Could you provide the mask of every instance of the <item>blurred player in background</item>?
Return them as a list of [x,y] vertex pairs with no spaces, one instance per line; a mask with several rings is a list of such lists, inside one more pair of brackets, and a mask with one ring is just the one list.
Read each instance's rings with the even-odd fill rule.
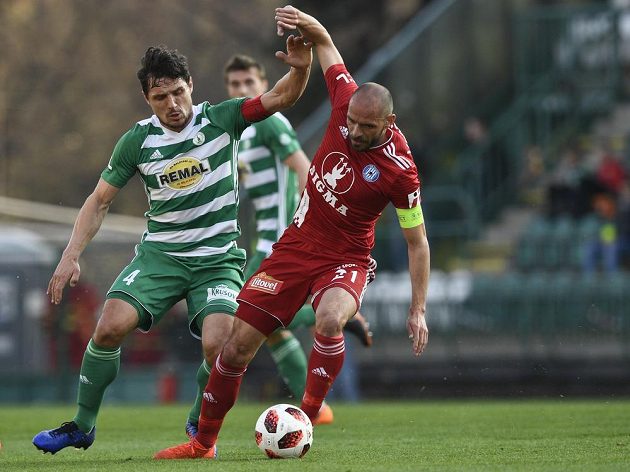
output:
[[328,391],[343,364],[345,346],[342,331],[344,325],[358,310],[367,282],[370,251],[374,243],[374,226],[383,209],[390,201],[395,206],[407,245],[412,293],[406,328],[416,357],[422,353],[428,341],[428,329],[425,321],[426,299],[429,274],[429,250],[420,203],[419,178],[406,140],[396,125],[391,95],[384,87],[370,82],[357,87],[326,29],[314,18],[289,6],[275,10],[279,33],[298,28],[307,40],[313,43],[328,86],[332,110],[326,133],[309,170],[309,180],[292,224],[274,247],[273,253],[263,261],[257,273],[248,280],[238,296],[239,306],[231,335],[217,359],[205,390],[197,436],[187,443],[160,451],[155,455],[157,459],[214,458],[218,434],[226,414],[235,403],[244,372],[260,346],[279,326],[287,326],[295,313],[310,295],[316,312],[316,329],[314,345],[309,359],[306,390],[300,406],[311,419],[315,418]]
[[[279,112],[264,120],[254,123],[243,132],[239,146],[239,177],[254,207],[257,237],[255,253],[248,260],[245,272],[246,280],[255,273],[263,259],[271,253],[273,244],[278,240],[290,222],[296,210],[300,195],[305,188],[310,162],[301,147],[291,123]],[[310,304],[306,304],[298,311],[287,329],[278,329],[268,337],[267,344],[280,374],[295,398],[302,398],[306,384],[307,359],[300,342],[290,331],[301,326],[315,326],[315,314]],[[268,83],[264,67],[251,57],[244,55],[234,55],[224,66],[224,78],[229,97],[234,98],[258,96],[267,91]],[[189,413],[186,430],[189,437],[196,435],[203,393],[212,367],[204,362],[197,372],[198,389],[195,402]],[[366,322],[358,312],[352,323],[345,326],[351,327],[362,343],[367,346],[371,345],[372,339]],[[332,409],[324,402],[314,424],[330,424],[333,420]]]
[[235,298],[243,283],[244,251],[236,247],[235,241],[240,232],[237,222],[238,207],[236,150],[242,132],[250,125],[294,104],[302,94],[308,79],[312,59],[311,44],[305,44],[302,38],[291,37],[286,40],[287,52],[277,52],[276,56],[291,68],[270,91],[253,98],[231,99],[215,105],[204,102],[198,105],[192,103],[193,84],[186,58],[176,51],[160,47],[150,47],[145,54],[138,74],[144,98],[155,115],[138,123],[120,139],[94,191],[86,200],[78,215],[71,238],[49,283],[48,292],[54,304],[60,303],[65,284],[75,285],[80,277],[79,257],[88,243],[97,232],[115,195],[137,172],[142,179],[149,199],[148,228],[136,250],[136,256],[120,274],[108,293],[101,317],[84,354],[79,380],[77,416],[57,429],[39,432],[32,441],[39,450],[54,453],[67,446],[87,449],[94,441],[96,420],[105,390],[117,375],[120,363],[120,347],[127,334],[137,328],[147,331],[179,300],[186,299],[190,332],[201,340],[206,364],[211,366],[230,333],[237,304]]

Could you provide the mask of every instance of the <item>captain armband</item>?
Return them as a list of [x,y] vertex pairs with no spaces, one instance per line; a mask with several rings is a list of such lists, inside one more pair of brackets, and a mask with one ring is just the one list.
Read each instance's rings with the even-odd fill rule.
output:
[[420,225],[424,223],[424,219],[422,209],[420,205],[415,206],[417,207],[406,209],[402,209],[396,208],[396,211],[401,228],[412,228]]

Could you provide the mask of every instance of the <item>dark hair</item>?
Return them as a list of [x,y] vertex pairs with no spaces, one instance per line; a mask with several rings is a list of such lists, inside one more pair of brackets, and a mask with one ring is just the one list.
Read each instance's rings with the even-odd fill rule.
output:
[[250,69],[250,68],[254,68],[258,70],[261,79],[266,79],[266,73],[264,67],[259,63],[251,57],[246,55],[235,55],[230,58],[224,67],[224,79],[227,80],[227,73],[235,71],[246,71]]
[[161,45],[156,47],[149,47],[145,53],[141,60],[141,68],[137,71],[137,76],[140,81],[145,96],[147,96],[150,88],[154,86],[158,80],[165,78],[174,79],[182,78],[187,84],[190,79],[190,74],[188,68],[187,58],[176,50],[170,50],[165,46]]

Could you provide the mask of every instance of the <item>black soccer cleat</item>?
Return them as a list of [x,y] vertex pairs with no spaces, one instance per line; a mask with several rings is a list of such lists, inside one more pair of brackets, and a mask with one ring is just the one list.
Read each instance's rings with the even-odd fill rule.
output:
[[362,316],[360,312],[357,312],[352,319],[349,320],[344,327],[344,330],[349,332],[355,335],[359,339],[363,346],[367,347],[371,346],[373,341],[372,337],[372,333],[369,329],[369,324],[366,319]]

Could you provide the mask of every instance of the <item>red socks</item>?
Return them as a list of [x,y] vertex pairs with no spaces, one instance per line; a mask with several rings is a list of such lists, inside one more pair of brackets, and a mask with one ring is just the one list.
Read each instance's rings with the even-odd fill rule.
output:
[[246,368],[239,368],[226,365],[221,360],[221,356],[219,355],[212,370],[206,387],[203,396],[198,431],[196,438],[199,443],[205,447],[210,448],[216,443],[219,432],[225,416],[232,407],[236,401],[240,387],[241,382]]
[[316,333],[313,348],[309,358],[305,393],[302,401],[301,408],[309,417],[312,421],[316,416],[327,393],[342,367],[345,355],[345,345],[343,335],[335,337],[327,337]]
[[[196,439],[203,447],[210,448],[215,444],[225,416],[235,403],[238,395],[245,368],[234,367],[224,364],[219,356],[211,373],[203,395],[198,432]],[[345,345],[343,335],[335,337],[327,337],[316,333],[313,348],[309,359],[305,394],[301,406],[302,410],[312,419],[316,417],[327,393],[342,367],[345,354]]]

